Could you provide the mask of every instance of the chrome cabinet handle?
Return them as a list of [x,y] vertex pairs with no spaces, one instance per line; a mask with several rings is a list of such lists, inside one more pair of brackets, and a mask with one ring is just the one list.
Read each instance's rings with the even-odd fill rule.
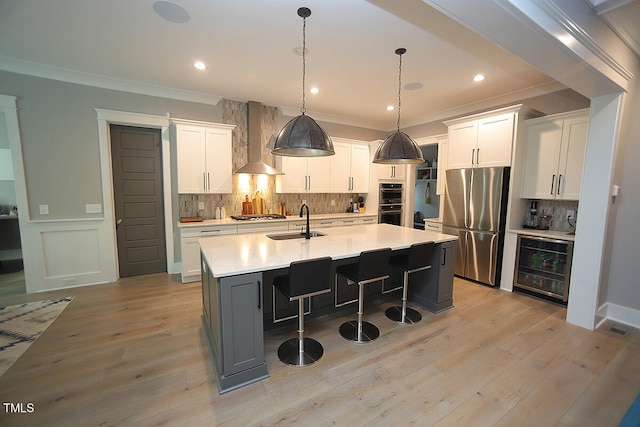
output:
[[480,149],[478,148],[477,147],[476,156],[476,165],[479,165],[479,153]]
[[211,186],[210,185],[210,173],[207,173],[207,190],[210,190]]
[[203,172],[203,190],[207,191],[206,190],[206,174],[207,173]]
[[475,149],[472,149],[472,165],[476,163],[474,163]]
[[550,194],[553,195],[554,193],[555,179],[556,175],[554,173],[552,176],[552,182]]

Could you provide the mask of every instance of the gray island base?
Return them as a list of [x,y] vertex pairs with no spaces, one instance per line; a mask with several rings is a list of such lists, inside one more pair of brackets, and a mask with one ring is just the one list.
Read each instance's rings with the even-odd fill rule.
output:
[[[361,251],[390,247],[397,254],[408,250],[411,244],[432,241],[436,243],[431,262],[433,268],[410,275],[409,301],[436,314],[453,306],[453,271],[456,237],[436,232],[419,230],[385,224],[372,224],[322,230],[327,235],[304,239],[274,240],[263,234],[228,236],[200,240],[202,271],[203,325],[220,394],[269,377],[264,357],[264,330],[280,326],[279,322],[294,318],[298,308],[273,290],[273,277],[287,273],[290,262],[327,256],[332,257],[332,271],[339,265],[356,261]],[[311,318],[339,313],[356,312],[351,302],[357,298],[357,286],[347,285],[344,279],[332,284],[332,292],[313,298]],[[367,302],[383,299],[395,301],[400,299],[399,291],[386,292],[402,286],[402,270],[392,269],[389,279],[379,286],[370,286],[366,298]]]

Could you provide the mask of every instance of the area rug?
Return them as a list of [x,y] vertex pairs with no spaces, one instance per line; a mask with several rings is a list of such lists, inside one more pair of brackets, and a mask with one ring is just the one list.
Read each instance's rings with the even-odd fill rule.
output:
[[638,395],[624,416],[620,423],[618,427],[636,427],[640,426],[640,393]]
[[57,300],[47,300],[11,306],[0,307],[0,377],[54,321],[73,299],[72,296]]

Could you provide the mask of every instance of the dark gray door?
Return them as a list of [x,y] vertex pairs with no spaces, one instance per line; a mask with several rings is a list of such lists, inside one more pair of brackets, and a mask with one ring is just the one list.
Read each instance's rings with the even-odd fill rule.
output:
[[116,227],[119,269],[120,277],[126,277],[167,271],[162,184],[161,137],[161,130],[110,125]]

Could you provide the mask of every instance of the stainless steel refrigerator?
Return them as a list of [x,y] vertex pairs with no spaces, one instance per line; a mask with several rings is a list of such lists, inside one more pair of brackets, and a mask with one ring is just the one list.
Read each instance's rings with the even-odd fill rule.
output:
[[457,236],[454,274],[466,278],[491,286],[499,285],[501,266],[510,168],[503,167],[491,168],[450,169],[446,171],[446,186],[443,215],[443,233]]

